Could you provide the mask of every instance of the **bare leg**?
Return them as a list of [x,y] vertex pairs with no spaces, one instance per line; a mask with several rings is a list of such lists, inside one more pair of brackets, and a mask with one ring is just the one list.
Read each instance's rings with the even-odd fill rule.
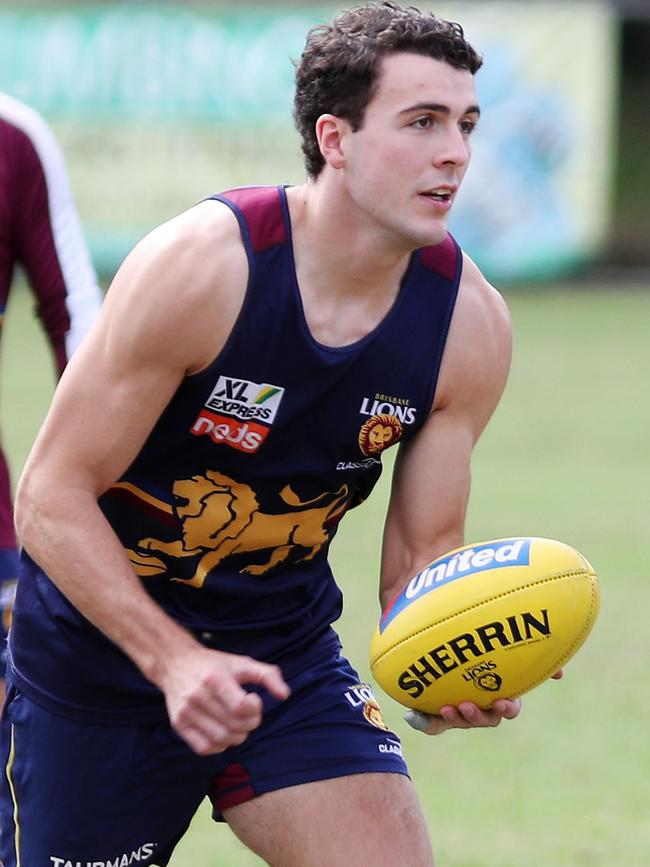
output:
[[409,779],[401,774],[368,773],[326,780],[277,790],[225,811],[224,816],[237,836],[272,867],[358,867],[362,864],[383,867],[433,867],[433,858],[426,825],[413,787]]

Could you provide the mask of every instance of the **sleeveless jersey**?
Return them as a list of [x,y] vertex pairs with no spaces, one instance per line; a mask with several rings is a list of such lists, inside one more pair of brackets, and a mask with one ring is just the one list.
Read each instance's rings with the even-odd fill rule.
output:
[[[353,344],[334,348],[319,344],[308,330],[296,278],[288,208],[284,187],[237,189],[215,198],[229,206],[237,217],[249,263],[249,280],[241,312],[223,350],[208,368],[184,379],[127,473],[100,499],[100,506],[118,536],[145,588],[169,615],[210,646],[290,666],[299,665],[314,642],[337,640],[331,626],[341,613],[341,594],[328,564],[327,551],[344,513],[366,499],[380,475],[382,451],[416,435],[430,410],[460,277],[462,254],[451,236],[438,246],[415,251],[392,307],[375,329]],[[161,694],[111,642],[81,617],[25,552],[10,645],[11,666],[17,685],[39,702],[50,701],[69,714],[92,708],[109,717],[160,712]]]

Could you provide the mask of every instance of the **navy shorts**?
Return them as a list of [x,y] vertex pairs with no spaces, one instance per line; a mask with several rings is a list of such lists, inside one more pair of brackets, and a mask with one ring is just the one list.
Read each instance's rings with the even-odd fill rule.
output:
[[216,820],[223,810],[270,791],[307,782],[367,772],[407,773],[398,737],[386,729],[369,685],[359,683],[358,675],[343,657],[334,655],[288,680],[293,694],[283,703],[266,696],[263,723],[243,744],[211,757],[195,755],[165,722],[111,725],[81,722],[50,713],[10,685],[2,721],[2,771],[0,787],[0,858],[4,867],[65,867],[70,864],[97,867],[118,864],[165,865],[204,797],[211,797]]

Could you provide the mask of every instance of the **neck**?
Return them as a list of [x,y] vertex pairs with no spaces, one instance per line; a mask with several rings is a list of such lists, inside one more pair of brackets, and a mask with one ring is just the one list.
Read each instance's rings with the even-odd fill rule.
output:
[[353,204],[337,191],[331,194],[326,184],[309,183],[287,190],[291,220],[296,276],[307,322],[313,336],[323,345],[340,346],[357,341],[375,328],[387,314],[396,298],[413,250],[398,247],[354,212]]
[[288,197],[297,270],[310,275],[309,283],[314,277],[324,292],[345,296],[382,295],[394,295],[414,249],[373,224],[357,210],[350,198],[339,189],[332,189],[333,184],[318,180],[288,190]]

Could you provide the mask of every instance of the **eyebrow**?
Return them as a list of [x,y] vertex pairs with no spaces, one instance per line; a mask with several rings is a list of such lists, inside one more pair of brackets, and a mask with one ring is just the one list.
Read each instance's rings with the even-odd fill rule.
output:
[[[448,115],[451,113],[449,106],[442,104],[424,102],[415,104],[401,111],[400,115],[406,114],[415,111],[427,110]],[[463,115],[472,114],[476,114],[480,116],[481,112],[479,105],[471,105],[464,110]]]

